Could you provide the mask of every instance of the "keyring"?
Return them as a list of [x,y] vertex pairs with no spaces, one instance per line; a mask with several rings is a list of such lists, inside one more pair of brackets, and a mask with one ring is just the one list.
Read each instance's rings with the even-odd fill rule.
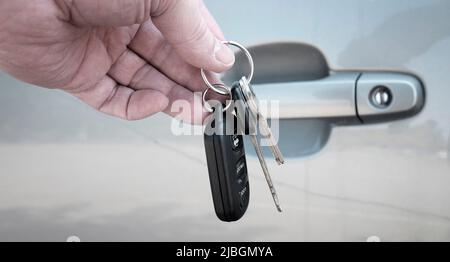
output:
[[[245,47],[238,43],[233,41],[222,41],[223,44],[235,46],[242,50],[246,56],[249,62],[250,66],[250,72],[248,76],[246,77],[248,81],[248,83],[250,83],[253,77],[254,71],[254,62],[252,57],[248,50]],[[212,84],[210,83],[206,76],[204,69],[201,69],[201,75],[203,80],[208,87],[217,93],[221,94],[222,95],[228,95],[228,92],[224,92],[223,89],[220,89],[216,87]]]
[[[225,92],[225,95],[228,95],[230,99],[227,101],[229,101],[225,107],[222,112],[224,112],[228,110],[232,104],[233,97],[232,94],[231,90],[224,85],[222,84],[214,84],[214,89],[220,90],[220,92]],[[206,96],[208,92],[211,89],[208,88],[203,92],[203,96],[202,96],[204,108],[209,112],[214,112],[214,110],[209,104],[206,100]],[[222,93],[216,92],[220,94]]]

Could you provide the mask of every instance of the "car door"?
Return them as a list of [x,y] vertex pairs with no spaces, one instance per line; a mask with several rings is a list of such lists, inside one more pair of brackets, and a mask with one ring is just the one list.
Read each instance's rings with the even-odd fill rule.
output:
[[[162,114],[139,122],[125,122],[95,112],[67,94],[31,87],[2,74],[0,149],[0,240],[44,240],[61,241],[77,239],[84,241],[106,240],[185,241],[450,241],[450,110],[449,106],[450,90],[447,85],[450,81],[450,2],[443,0],[364,0],[230,1],[205,1],[223,29],[227,38],[248,46],[256,61],[254,86],[256,94],[262,98],[278,97],[280,105],[279,130],[280,147],[286,157],[286,164],[280,167],[265,154],[285,212],[277,213],[251,144],[247,143],[249,176],[251,189],[250,206],[244,217],[236,223],[223,223],[214,215],[202,135],[178,136],[170,132],[175,122]],[[239,58],[227,77],[231,78],[246,68]]]

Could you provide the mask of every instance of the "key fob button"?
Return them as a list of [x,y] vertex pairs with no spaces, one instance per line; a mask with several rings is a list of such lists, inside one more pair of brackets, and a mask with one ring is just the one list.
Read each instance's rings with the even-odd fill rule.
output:
[[238,135],[232,135],[234,136],[230,136],[232,144],[232,149],[235,151],[237,151],[241,149],[241,146],[243,142],[241,137]]
[[248,182],[242,190],[241,190],[239,194],[240,194],[240,207],[243,208],[246,206],[247,206],[248,202]]
[[246,170],[247,166],[246,168],[246,162],[245,158],[241,158],[237,163],[236,168],[236,173],[238,177],[240,177],[247,173]]

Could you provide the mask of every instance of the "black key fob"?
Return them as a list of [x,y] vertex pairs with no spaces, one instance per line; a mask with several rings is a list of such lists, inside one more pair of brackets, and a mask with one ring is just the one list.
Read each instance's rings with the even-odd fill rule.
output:
[[[216,214],[220,220],[228,222],[237,221],[243,216],[247,209],[249,202],[250,193],[244,144],[242,135],[239,135],[235,127],[233,134],[227,134],[227,121],[224,113],[223,117],[219,118],[217,116],[209,126],[217,131],[213,134],[209,134],[205,131],[204,139],[212,196]],[[237,118],[233,113],[233,124],[236,128]]]

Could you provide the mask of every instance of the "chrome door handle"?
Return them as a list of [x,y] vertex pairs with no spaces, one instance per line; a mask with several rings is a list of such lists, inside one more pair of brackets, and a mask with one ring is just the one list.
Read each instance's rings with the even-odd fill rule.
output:
[[[258,45],[247,48],[253,56],[255,64],[255,75],[253,83],[254,91],[260,100],[277,100],[280,104],[278,119],[321,119],[340,124],[382,122],[409,117],[416,114],[423,108],[425,100],[425,92],[423,84],[416,76],[399,72],[337,71],[330,70],[325,57],[319,49],[308,44],[293,42],[279,42]],[[235,66],[223,76],[223,80],[230,82],[240,78],[243,72],[249,71],[246,57],[241,53],[237,53]]]
[[335,72],[322,79],[303,82],[277,83],[254,85],[255,92],[261,101],[266,100],[274,100],[279,102],[279,119],[327,119],[340,122],[361,122],[365,123],[389,121],[409,117],[419,112],[424,104],[424,90],[421,81],[414,76],[402,73],[383,72]]
[[[297,42],[273,42],[248,47],[255,63],[255,74],[252,82],[254,91],[264,108],[264,99],[268,102],[266,116],[282,121],[272,121],[272,124],[279,124],[278,128],[272,128],[279,131],[279,145],[286,157],[300,157],[309,156],[321,150],[326,144],[329,139],[333,127],[341,125],[358,125],[369,123],[386,122],[413,116],[420,112],[425,102],[425,88],[422,81],[414,75],[401,72],[378,72],[359,70],[338,71],[330,69],[326,58],[320,49],[308,44]],[[237,52],[235,66],[221,76],[225,84],[230,84],[239,79],[249,70],[247,60],[244,54]],[[279,115],[270,116],[273,111],[271,100],[277,100],[279,107]]]
[[273,100],[279,103],[279,119],[318,118],[356,118],[355,89],[355,84],[359,76],[359,73],[337,73],[329,76],[323,79],[303,82],[277,83],[258,85],[254,85],[255,92],[260,101],[269,100]]

